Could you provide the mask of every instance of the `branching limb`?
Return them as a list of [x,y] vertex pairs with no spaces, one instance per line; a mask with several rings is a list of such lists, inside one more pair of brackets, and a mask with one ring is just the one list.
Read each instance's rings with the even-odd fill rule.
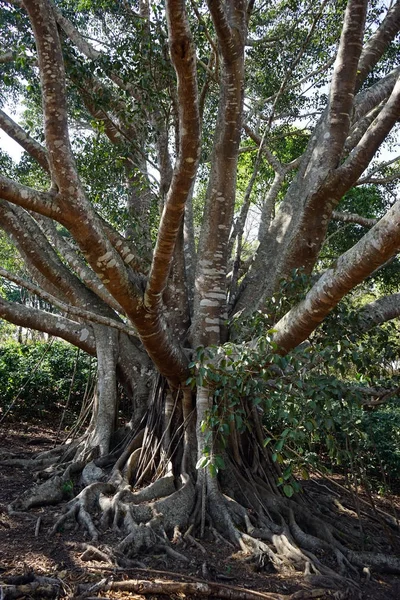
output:
[[286,314],[274,327],[276,331],[274,338],[278,345],[283,351],[287,351],[305,340],[323,319],[337,304],[345,294],[368,276],[379,266],[400,250],[400,200],[394,205],[386,214],[358,243],[340,257],[335,265],[326,271],[308,293],[303,301]]
[[30,292],[47,301],[60,309],[68,315],[72,315],[81,319],[84,319],[90,322],[107,326],[127,334],[135,337],[137,334],[136,330],[123,323],[114,320],[74,306],[66,304],[42,289],[38,286],[0,267],[0,276],[5,278],[30,291]]
[[381,144],[398,120],[400,115],[400,78],[399,78],[387,102],[371,125],[361,139],[357,146],[336,172],[339,184],[343,189],[347,189],[356,182],[366,168]]
[[39,213],[49,217],[54,218],[58,212],[57,201],[57,195],[54,189],[48,192],[41,192],[29,187],[3,176],[0,176],[0,198],[19,205],[25,208]]
[[89,268],[72,239],[69,239],[59,233],[53,221],[39,216],[36,218],[40,223],[43,230],[55,249],[61,254],[70,267],[86,285],[90,289],[115,311],[123,314],[123,310],[111,295],[93,271]]

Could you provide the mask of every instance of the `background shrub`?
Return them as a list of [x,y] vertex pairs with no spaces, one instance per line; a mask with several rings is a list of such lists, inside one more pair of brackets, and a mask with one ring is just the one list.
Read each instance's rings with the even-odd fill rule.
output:
[[4,415],[8,410],[8,418],[15,417],[22,417],[28,419],[32,417],[47,417],[54,416],[58,419],[68,400],[68,409],[67,420],[72,418],[79,410],[83,400],[88,381],[91,380],[96,368],[96,360],[72,346],[61,341],[51,340],[48,342],[38,341],[22,344],[12,341],[3,342],[0,348],[0,415]]

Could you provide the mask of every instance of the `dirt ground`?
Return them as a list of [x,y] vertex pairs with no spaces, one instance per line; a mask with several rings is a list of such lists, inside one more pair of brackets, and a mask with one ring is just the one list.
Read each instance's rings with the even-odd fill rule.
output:
[[[11,581],[10,577],[33,573],[40,576],[57,577],[63,582],[63,594],[68,598],[78,598],[78,584],[96,582],[105,577],[118,581],[129,579],[172,581],[209,581],[265,593],[272,592],[286,596],[304,590],[304,599],[312,597],[312,589],[300,573],[284,576],[258,569],[233,550],[215,542],[201,541],[202,545],[180,546],[176,549],[187,558],[187,562],[180,561],[165,555],[139,557],[143,567],[116,571],[112,565],[92,560],[83,560],[82,555],[90,541],[84,531],[74,528],[66,528],[61,532],[51,536],[52,525],[63,510],[62,505],[32,509],[25,513],[9,514],[7,505],[20,494],[34,484],[33,473],[26,469],[0,465],[0,598],[4,598],[1,585]],[[0,426],[0,457],[10,452],[24,458],[30,457],[36,453],[53,447],[56,435],[56,429],[49,425],[20,422]],[[372,574],[370,581],[363,579],[360,584],[360,597],[364,600],[400,600],[400,576]],[[120,591],[99,592],[98,597],[94,590],[90,598],[145,598],[139,594]],[[399,510],[400,498],[396,497],[390,501],[374,498],[382,509],[392,511],[394,506]],[[96,547],[104,549],[113,544],[113,534],[104,533]],[[166,595],[152,594],[150,598],[165,598],[184,599],[186,595],[180,592]],[[318,494],[328,482],[310,482],[310,490]],[[379,525],[372,519],[370,523],[364,519],[364,529],[373,533]],[[395,545],[400,548],[400,537]],[[334,493],[340,493],[337,487]],[[30,598],[29,594],[21,597]]]

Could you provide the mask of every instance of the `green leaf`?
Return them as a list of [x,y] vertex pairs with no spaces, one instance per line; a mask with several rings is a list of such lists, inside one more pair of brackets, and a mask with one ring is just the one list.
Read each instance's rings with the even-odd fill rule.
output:
[[237,429],[240,430],[243,428],[243,420],[240,414],[235,414],[235,421]]
[[206,467],[209,463],[209,458],[207,457],[202,457],[197,461],[196,465],[196,469],[201,469]]
[[226,466],[223,457],[219,455],[216,455],[214,458],[214,463],[217,468],[222,470],[226,468]]
[[293,489],[292,485],[288,484],[286,484],[283,486],[283,490],[286,496],[290,498],[291,497],[292,497],[294,493],[294,489]]

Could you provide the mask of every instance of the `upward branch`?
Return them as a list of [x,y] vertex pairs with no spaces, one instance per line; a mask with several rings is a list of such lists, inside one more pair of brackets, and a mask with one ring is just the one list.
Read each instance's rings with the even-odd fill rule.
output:
[[51,175],[59,190],[72,192],[81,188],[69,139],[68,128],[64,66],[61,47],[56,23],[52,15],[51,3],[47,0],[25,0],[24,4],[29,16],[35,36],[41,81],[45,139],[48,152]]
[[365,45],[359,61],[357,72],[357,88],[358,90],[362,83],[378,62],[388,45],[394,38],[400,29],[400,1],[396,0],[390,8],[381,24]]
[[353,105],[358,63],[361,51],[368,0],[349,0],[345,14],[344,23],[331,84],[328,114],[328,134],[326,139],[330,147],[331,166],[336,166],[341,154],[350,126],[350,115]]
[[196,68],[196,55],[183,0],[169,0],[166,4],[169,34],[170,54],[177,76],[177,90],[179,110],[179,152],[163,212],[160,224],[145,296],[145,304],[149,309],[161,303],[161,295],[166,286],[170,270],[176,241],[185,208],[186,202],[191,190],[197,169],[200,150],[200,120],[198,106],[198,98]]

